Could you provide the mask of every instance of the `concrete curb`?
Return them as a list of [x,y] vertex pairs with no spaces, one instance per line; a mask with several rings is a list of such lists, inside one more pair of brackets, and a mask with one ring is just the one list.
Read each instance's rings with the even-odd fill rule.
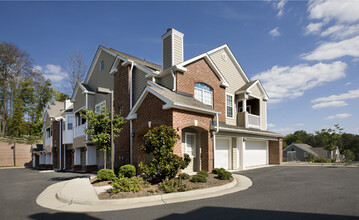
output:
[[[85,211],[90,212],[109,211],[130,209],[137,208],[174,203],[216,197],[248,189],[252,185],[252,181],[248,178],[241,175],[233,174],[235,180],[230,183],[221,186],[184,192],[166,194],[143,197],[131,198],[125,199],[103,200],[98,199],[95,190],[88,192],[90,195],[89,197],[81,198],[80,194],[75,192],[71,193],[65,189],[71,188],[71,181],[75,181],[76,179],[64,182],[54,184],[48,187],[44,192],[40,194],[36,201],[40,206],[60,211],[81,212]],[[92,196],[96,194],[96,198]],[[91,183],[87,180],[88,184]]]

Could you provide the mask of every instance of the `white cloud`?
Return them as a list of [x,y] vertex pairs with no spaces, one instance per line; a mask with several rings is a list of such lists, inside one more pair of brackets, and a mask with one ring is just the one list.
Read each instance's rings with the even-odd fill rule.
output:
[[306,90],[319,86],[326,82],[330,82],[345,77],[346,63],[339,61],[331,63],[319,63],[312,66],[308,66],[307,64],[302,64],[295,66],[286,66],[282,67],[278,66],[274,66],[270,69],[266,71],[261,72],[255,75],[252,80],[260,79],[262,83],[268,94],[270,98],[269,100],[271,103],[276,102],[280,102],[284,99],[290,99],[298,97],[303,95]]
[[347,86],[351,85],[351,82],[348,82],[344,85]]
[[332,115],[325,118],[325,120],[340,119],[346,118],[351,116],[351,114],[346,113],[342,113],[340,114]]
[[304,126],[304,124],[300,123],[296,124],[294,124],[290,126],[299,127]]
[[275,124],[272,124],[270,123],[266,125],[268,126],[266,127],[270,128],[275,127]]
[[355,90],[349,90],[348,92],[337,95],[333,95],[325,97],[320,97],[313,100],[312,101],[313,103],[320,102],[326,102],[342,100],[353,99],[359,98],[359,89]]
[[329,107],[341,107],[349,105],[344,101],[330,101],[328,102],[324,102],[316,104],[315,103],[312,107],[313,109],[317,109]]
[[302,54],[301,57],[306,60],[329,60],[339,58],[344,56],[348,56],[359,57],[359,36],[357,36],[350,39],[343,40],[338,42],[327,42],[323,43],[311,52],[310,53]]
[[276,37],[281,35],[280,31],[279,33],[279,28],[277,27],[273,29],[268,33],[273,37]]
[[273,129],[274,132],[283,133],[290,133],[294,131],[294,130],[296,130],[291,127],[284,127],[286,128]]
[[279,2],[274,4],[275,8],[279,10],[278,11],[277,16],[280,17],[284,14],[284,8],[287,2],[287,0],[280,0]]
[[321,22],[317,22],[319,23],[311,23],[307,25],[305,34],[316,34],[320,33],[321,29],[323,25],[323,23]]
[[337,40],[341,40],[355,35],[359,33],[359,25],[335,25],[333,26],[332,26],[327,29],[320,34],[321,37],[325,37],[330,36],[332,39]]
[[41,66],[37,66],[33,67],[32,71],[37,73],[41,73],[43,69],[42,68]]
[[339,23],[353,23],[359,21],[359,3],[355,0],[340,0],[342,1],[336,0],[311,0],[308,4],[309,19],[315,19],[322,20],[326,22],[333,20]]

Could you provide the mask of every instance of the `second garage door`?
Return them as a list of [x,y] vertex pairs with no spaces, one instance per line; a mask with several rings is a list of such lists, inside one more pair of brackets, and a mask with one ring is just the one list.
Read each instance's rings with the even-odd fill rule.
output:
[[230,153],[229,151],[230,147],[230,139],[226,139],[218,138],[216,140],[215,160],[215,168],[222,168],[229,169],[229,165]]
[[266,141],[247,141],[245,142],[244,161],[244,165],[245,167],[256,166],[264,165],[268,164],[267,158],[268,154],[267,143]]

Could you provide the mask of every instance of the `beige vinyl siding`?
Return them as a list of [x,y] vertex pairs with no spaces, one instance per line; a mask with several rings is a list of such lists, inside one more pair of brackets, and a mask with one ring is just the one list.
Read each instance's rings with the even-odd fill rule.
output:
[[[113,75],[109,74],[109,72],[115,60],[115,57],[108,53],[104,51],[102,51],[98,59],[91,76],[89,79],[88,84],[92,90],[96,91],[98,87],[102,87],[107,88],[113,90],[114,86],[114,84]],[[104,62],[104,69],[100,71],[100,63],[102,59]]]
[[182,41],[184,40],[180,37],[176,35],[173,35],[174,39],[174,65],[178,64],[182,62],[183,62],[183,49],[182,44],[183,46]]
[[136,102],[145,88],[147,84],[147,80],[145,77],[146,73],[137,68],[134,68],[133,73],[133,93],[134,91],[133,98],[134,98],[133,103],[137,103]]
[[239,112],[237,115],[237,126],[244,127],[245,127],[245,112]]
[[83,92],[81,88],[79,88],[76,95],[74,105],[74,112],[78,111],[80,109],[86,105],[86,95],[81,93]]
[[167,69],[167,68],[172,66],[172,53],[171,55],[172,47],[172,38],[170,34],[168,37],[163,40],[163,70]]
[[73,148],[79,148],[84,147],[86,146],[85,141],[85,135],[82,136],[74,138],[73,144]]
[[[209,55],[210,57],[229,84],[229,85],[226,89],[226,93],[230,94],[235,95],[235,92],[244,85],[246,84],[245,80],[230,58],[228,53],[223,49]],[[233,119],[231,118],[226,118],[226,123],[230,125],[237,125],[237,111],[236,109]],[[222,53],[226,53],[227,59],[227,60],[222,59]],[[237,104],[237,100],[235,96],[234,95],[235,102]]]
[[260,117],[261,129],[263,130],[267,130],[267,117],[266,106],[267,102],[262,100],[261,98],[260,103]]
[[49,118],[47,112],[44,118],[43,131],[43,143],[45,143],[46,135],[46,128],[48,128],[51,124],[51,122]]
[[161,85],[167,88],[172,90],[173,88],[173,78],[171,74],[169,74],[159,79],[158,80],[157,82]]
[[263,95],[261,91],[262,90],[260,90],[258,85],[255,85],[251,87],[250,90],[251,94],[249,95],[252,95],[259,98],[259,97],[263,97]]

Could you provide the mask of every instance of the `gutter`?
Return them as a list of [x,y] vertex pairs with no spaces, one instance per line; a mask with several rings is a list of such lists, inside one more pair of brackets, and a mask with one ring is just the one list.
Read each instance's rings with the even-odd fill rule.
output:
[[[131,62],[130,75],[130,111],[132,110],[133,104],[133,73],[134,62],[133,61],[129,61]],[[132,160],[133,144],[133,139],[132,135],[133,133],[133,129],[132,120],[130,120],[130,164],[132,164]]]

